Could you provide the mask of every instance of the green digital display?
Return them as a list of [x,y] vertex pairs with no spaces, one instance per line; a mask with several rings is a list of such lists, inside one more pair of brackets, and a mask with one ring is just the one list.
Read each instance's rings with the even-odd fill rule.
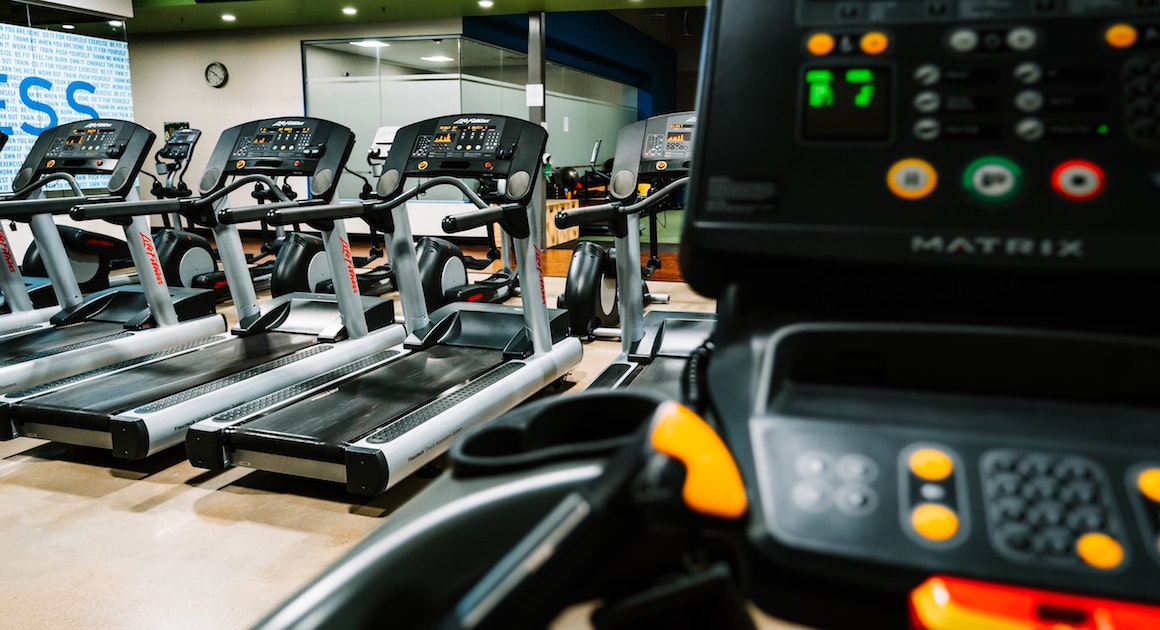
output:
[[889,66],[852,66],[848,67],[812,67],[804,70],[804,79],[801,122],[802,138],[809,140],[840,141],[858,141],[887,140],[890,136],[891,107],[890,103],[891,73]]

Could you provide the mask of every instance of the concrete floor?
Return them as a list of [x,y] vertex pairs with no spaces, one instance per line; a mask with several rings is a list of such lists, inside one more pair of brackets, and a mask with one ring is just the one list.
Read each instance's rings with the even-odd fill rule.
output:
[[[128,463],[99,450],[21,438],[0,445],[0,628],[173,629],[228,629],[249,627],[377,527],[428,482],[413,478],[374,499],[347,494],[340,485],[244,469],[210,472],[190,466],[179,447],[140,462]],[[586,345],[583,363],[570,374],[571,392],[581,391],[619,351],[619,342],[597,341]],[[665,310],[713,312],[715,304],[692,293],[684,284],[656,282],[652,290],[673,295]],[[545,279],[550,305],[563,288],[563,278]],[[573,620],[583,615],[571,614],[564,626],[577,627]]]

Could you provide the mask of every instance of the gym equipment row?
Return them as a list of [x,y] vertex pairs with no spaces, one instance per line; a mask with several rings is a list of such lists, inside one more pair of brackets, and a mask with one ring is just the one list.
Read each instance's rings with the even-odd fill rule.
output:
[[1160,452],[1156,304],[1148,293],[1157,273],[1155,84],[1160,27],[1152,3],[978,3],[961,0],[891,3],[710,1],[681,257],[682,274],[698,292],[718,300],[718,318],[696,368],[699,396],[678,402],[628,388],[550,399],[520,408],[455,442],[451,474],[438,478],[353,551],[263,621],[259,628],[370,627],[385,618],[405,627],[503,628],[545,626],[570,604],[595,601],[594,627],[753,628],[749,603],[784,620],[825,628],[1148,628],[1160,625]]

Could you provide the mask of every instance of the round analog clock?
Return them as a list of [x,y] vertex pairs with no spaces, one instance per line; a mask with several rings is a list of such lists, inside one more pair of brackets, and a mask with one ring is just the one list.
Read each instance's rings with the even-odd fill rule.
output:
[[223,63],[217,62],[213,62],[206,66],[204,75],[206,80],[209,85],[215,88],[222,88],[227,82],[229,77],[227,68]]

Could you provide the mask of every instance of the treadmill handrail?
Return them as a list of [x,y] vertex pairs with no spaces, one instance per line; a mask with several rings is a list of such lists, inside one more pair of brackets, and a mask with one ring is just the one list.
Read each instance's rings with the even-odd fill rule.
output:
[[28,200],[8,201],[0,206],[0,216],[10,219],[20,219],[42,214],[61,214],[66,213],[80,201],[96,204],[124,201],[124,197],[115,195],[89,196],[73,197],[45,198]]
[[75,178],[71,173],[63,172],[49,174],[37,180],[14,192],[8,197],[2,200],[6,201],[25,198],[32,193],[42,188],[49,183],[62,180],[67,182],[75,197],[83,197],[84,193]]
[[342,202],[316,205],[288,204],[267,204],[259,207],[265,209],[264,213],[253,218],[264,218],[269,225],[282,226],[298,222],[304,222],[322,220],[329,220],[358,217],[374,205],[369,203],[355,202]]
[[525,208],[524,204],[512,203],[499,206],[491,206],[444,217],[442,221],[442,229],[448,233],[457,233],[496,222],[502,222],[509,218],[509,213],[516,211],[522,212]]
[[178,211],[189,200],[174,199],[135,201],[126,201],[123,197],[119,197],[117,201],[102,203],[93,199],[87,199],[83,201],[94,202],[92,206],[88,203],[78,205],[74,199],[69,213],[71,218],[78,220],[121,218],[128,216],[154,214],[160,214]]
[[621,202],[613,202],[558,212],[554,219],[555,224],[558,229],[563,229],[610,219],[617,215],[628,215],[642,212],[655,205],[669,196],[678,189],[687,185],[689,178],[685,177],[673,182],[656,192],[633,204],[625,205]]
[[461,179],[451,176],[438,176],[421,183],[415,187],[400,194],[394,198],[373,206],[373,211],[380,212],[389,211],[410,200],[438,185],[451,185],[456,187],[478,208],[489,208],[489,204],[485,201]]

